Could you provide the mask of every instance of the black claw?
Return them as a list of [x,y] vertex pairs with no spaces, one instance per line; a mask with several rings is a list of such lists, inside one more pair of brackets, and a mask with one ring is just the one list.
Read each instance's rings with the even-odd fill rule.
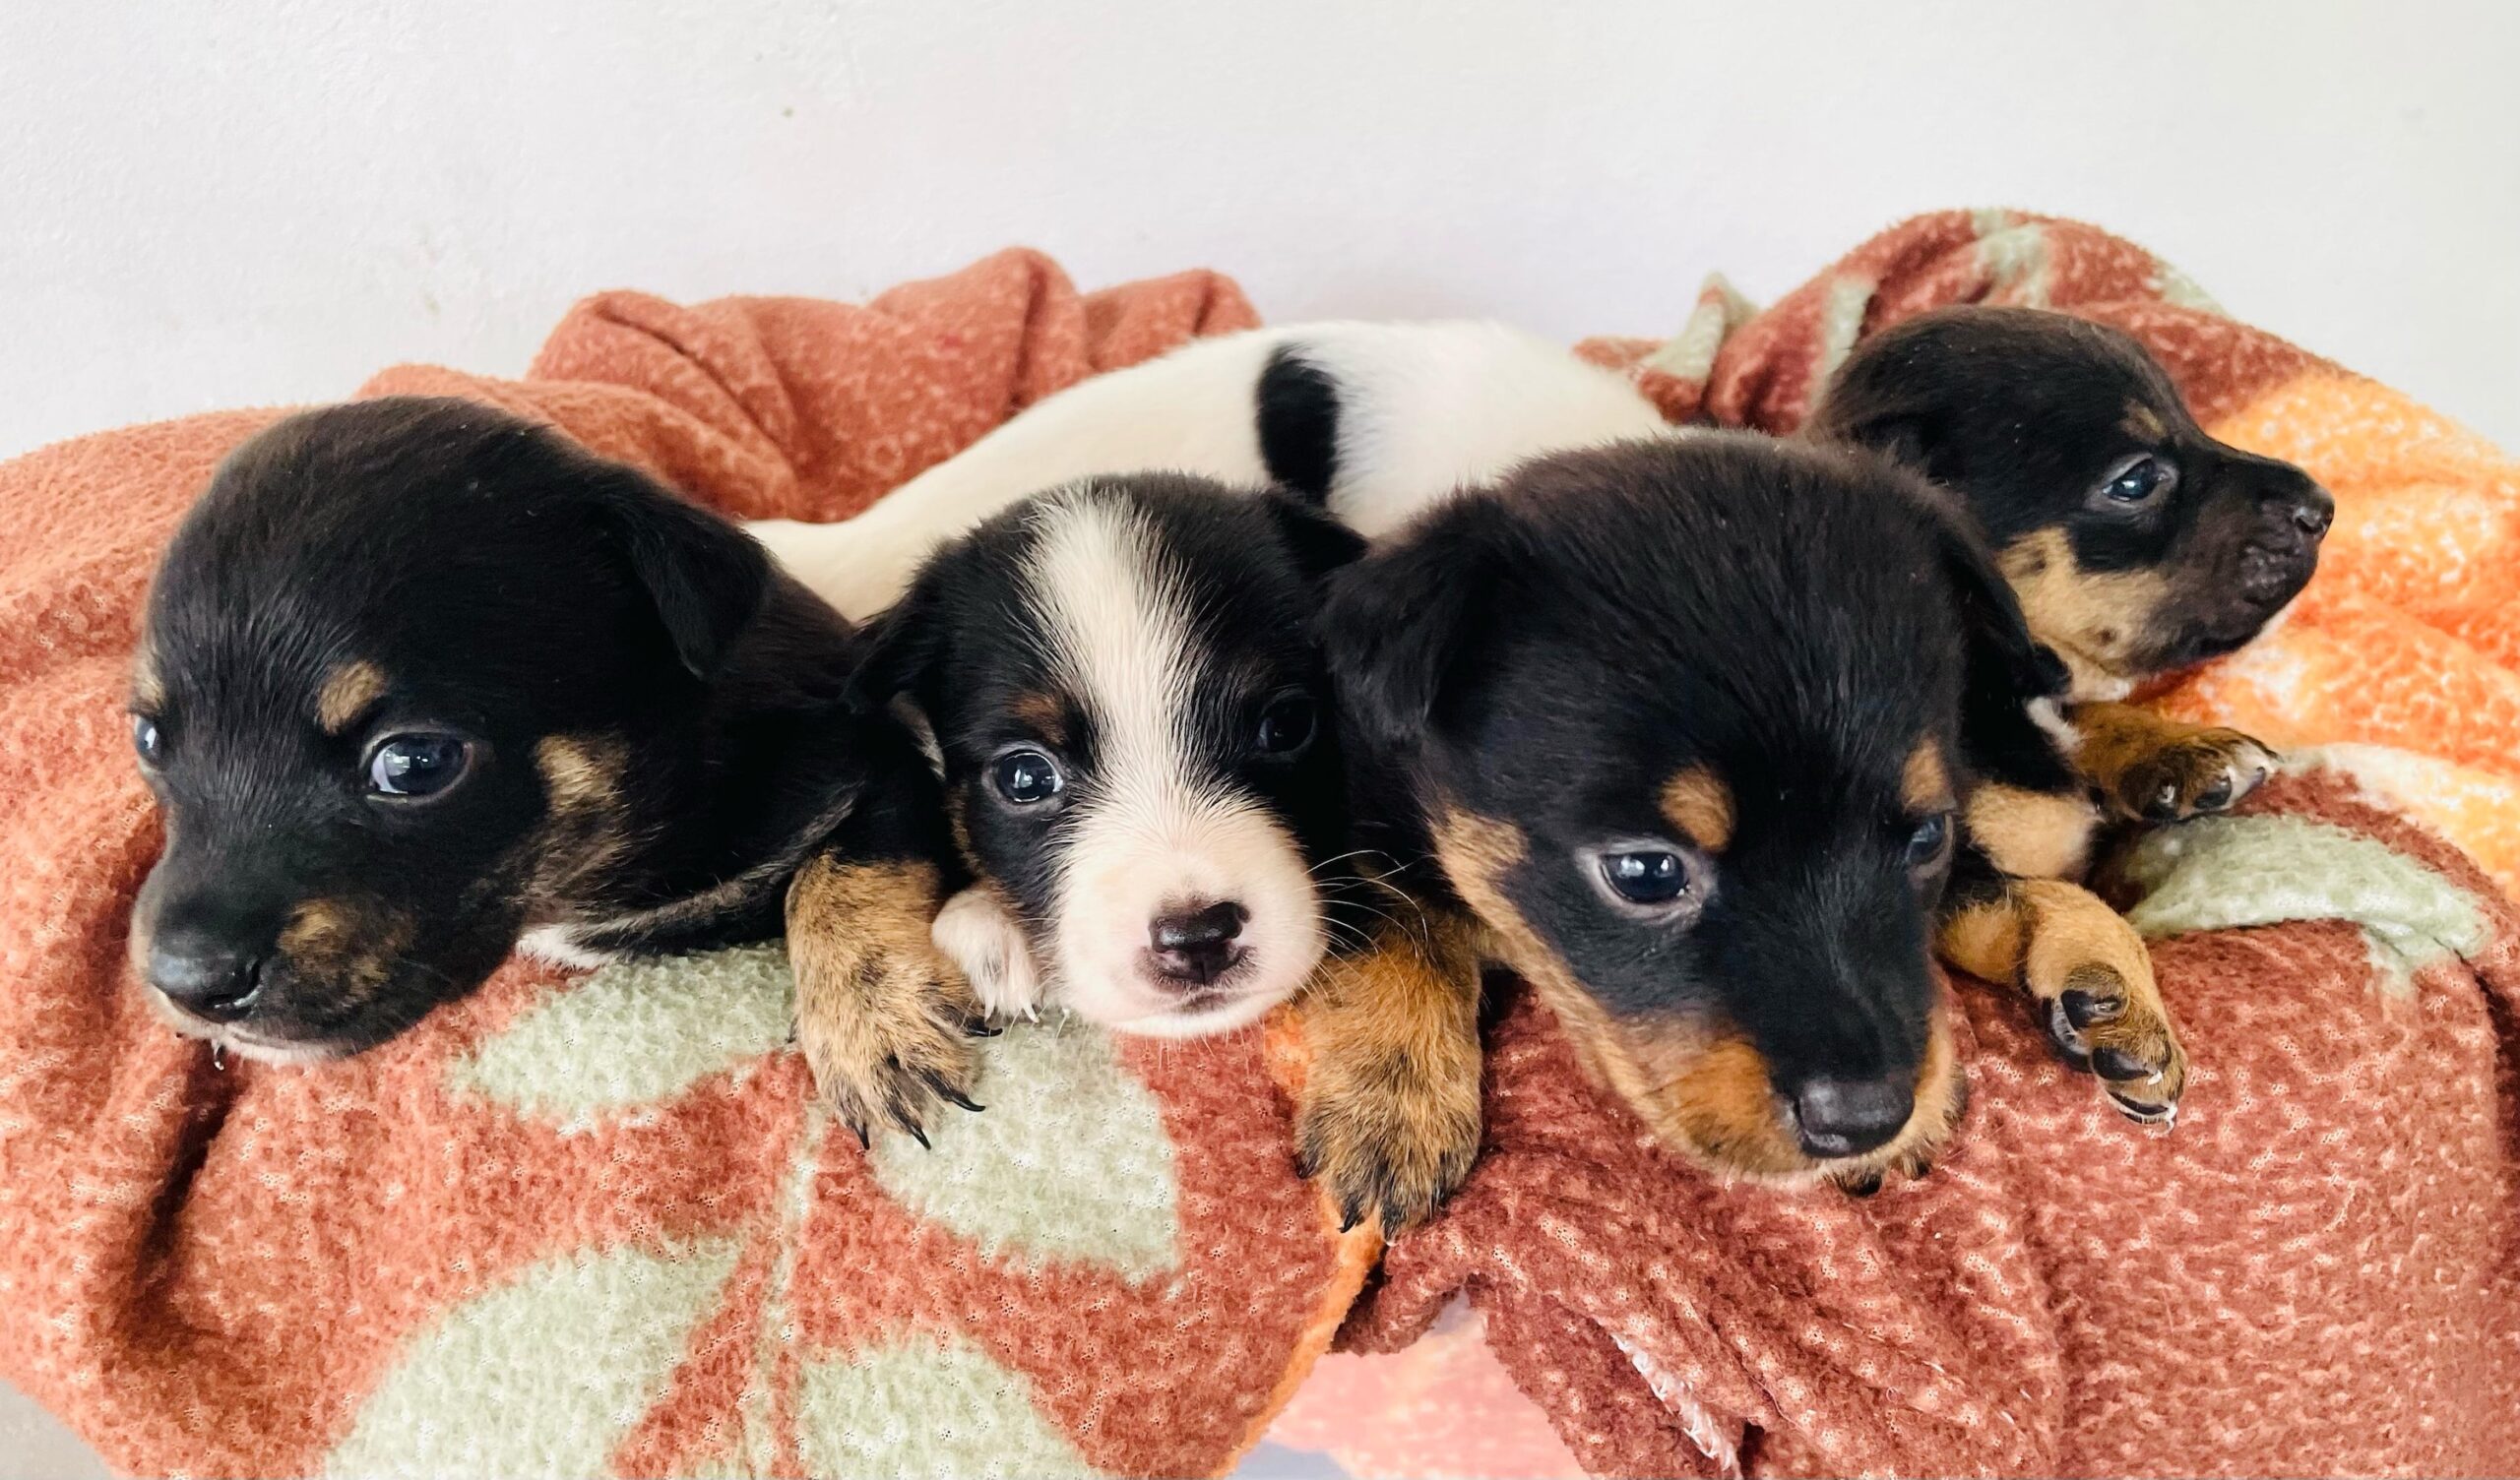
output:
[[867,1127],[850,1121],[847,1126],[857,1138],[860,1141],[862,1150],[871,1151],[871,1136]]
[[2113,1046],[2104,1046],[2094,1051],[2091,1057],[2092,1070],[2106,1080],[2122,1081],[2147,1079],[2157,1072],[2153,1066],[2144,1062],[2131,1053]]
[[900,1121],[901,1128],[921,1145],[922,1149],[933,1150],[923,1130],[916,1122],[905,1118]]
[[967,1036],[977,1038],[990,1038],[1001,1035],[1003,1029],[985,1018],[976,1018],[967,1020],[964,1025],[964,1031]]
[[2227,778],[2198,796],[2193,804],[2197,810],[2210,812],[2222,810],[2233,802],[2234,784]]
[[984,1106],[975,1102],[966,1094],[953,1086],[937,1071],[927,1071],[921,1075],[932,1090],[941,1098],[967,1111],[977,1113],[984,1110]]
[[2170,1117],[2173,1107],[2137,1101],[2111,1088],[2106,1091],[2109,1096],[2126,1116],[2137,1121],[2149,1124],[2162,1122]]
[[1342,1219],[1339,1231],[1344,1234],[1353,1230],[1361,1222],[1364,1214],[1361,1204],[1344,1203],[1342,1210]]
[[2067,1020],[2076,1028],[2085,1028],[2096,1022],[2112,1020],[2121,1015],[2125,1008],[2125,999],[2118,996],[2103,996],[2078,989],[2067,989],[2059,998]]

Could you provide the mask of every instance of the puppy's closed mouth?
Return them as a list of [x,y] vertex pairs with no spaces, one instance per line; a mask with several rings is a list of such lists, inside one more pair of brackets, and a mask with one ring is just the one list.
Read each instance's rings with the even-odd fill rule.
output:
[[179,1036],[210,1044],[216,1053],[231,1053],[239,1058],[279,1066],[311,1065],[347,1057],[362,1045],[321,1037],[288,1037],[256,1032],[232,1023],[219,1023],[187,1012],[154,989],[146,989],[143,994],[158,1017]]

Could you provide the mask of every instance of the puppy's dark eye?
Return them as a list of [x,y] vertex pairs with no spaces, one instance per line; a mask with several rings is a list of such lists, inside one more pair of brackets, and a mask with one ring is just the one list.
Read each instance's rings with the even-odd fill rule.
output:
[[1949,853],[1953,834],[1949,814],[1936,814],[1917,824],[1905,846],[1904,861],[1907,868],[1914,872],[1925,872],[1939,864]]
[[1064,778],[1056,763],[1040,750],[1020,749],[1002,755],[992,764],[991,780],[998,792],[1009,802],[1028,806],[1047,801],[1064,789]]
[[1631,902],[1649,905],[1667,903],[1678,897],[1690,888],[1687,866],[1677,853],[1662,850],[1641,850],[1604,854],[1601,861],[1602,875],[1612,891]]
[[2139,455],[2114,469],[2100,490],[2102,498],[2114,505],[2131,507],[2145,505],[2165,496],[2176,486],[2177,474],[2175,466],[2164,460],[2148,455]]
[[370,754],[367,775],[371,790],[380,795],[409,799],[425,799],[443,793],[463,777],[469,766],[472,748],[459,737],[441,734],[411,733],[389,736],[378,744]]
[[1317,731],[1317,708],[1310,698],[1298,694],[1276,699],[1261,714],[1254,739],[1258,753],[1275,757],[1291,757],[1306,749]]
[[163,738],[158,722],[146,715],[134,715],[133,720],[133,741],[136,752],[143,761],[152,765],[159,764],[163,754]]

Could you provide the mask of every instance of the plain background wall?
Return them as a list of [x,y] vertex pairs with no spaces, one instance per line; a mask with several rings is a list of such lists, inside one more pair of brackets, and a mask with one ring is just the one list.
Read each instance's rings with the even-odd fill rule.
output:
[[1779,4],[1571,3],[1047,3],[1043,0],[664,0],[576,6],[525,0],[0,0],[0,456],[90,428],[214,406],[335,398],[401,358],[514,374],[573,298],[621,284],[687,299],[736,291],[856,296],[1018,241],[1051,250],[1085,285],[1205,263],[1235,273],[1268,317],[1500,315],[1556,335],[1671,331],[1710,269],[1767,299],[1889,220],[1926,208],[2006,204],[2096,219],[2152,246],[2240,315],[2390,381],[2520,447],[2520,5],[2473,3]]

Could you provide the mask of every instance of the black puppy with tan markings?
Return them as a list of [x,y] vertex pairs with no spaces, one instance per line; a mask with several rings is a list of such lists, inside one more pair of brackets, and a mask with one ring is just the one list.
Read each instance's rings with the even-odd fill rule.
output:
[[1422,831],[1391,842],[1392,854],[1433,861],[1413,888],[1436,911],[1458,898],[1492,952],[1524,975],[1559,1017],[1593,1074],[1637,1111],[1661,1141],[1729,1173],[1790,1179],[1821,1175],[1858,1190],[1927,1163],[1957,1117],[1964,1086],[1931,959],[1933,929],[1973,779],[1962,731],[1965,683],[2035,697],[2060,682],[1981,548],[1928,485],[1877,458],[1740,434],[1708,434],[1549,456],[1440,505],[1385,548],[1336,577],[1324,627],[1342,704],[1395,775]]
[[134,743],[166,824],[166,847],[138,897],[130,944],[152,997],[179,1032],[266,1062],[317,1061],[374,1047],[478,984],[521,942],[575,962],[790,935],[802,1044],[823,1086],[859,1133],[889,1123],[915,1134],[936,1097],[966,1105],[975,1069],[960,974],[929,942],[928,919],[959,877],[931,771],[906,729],[844,702],[858,646],[845,621],[774,568],[753,539],[634,471],[490,407],[448,400],[385,399],[304,413],[276,424],[232,453],[177,531],[152,588],[133,688]]
[[2186,1068],[2140,939],[2096,897],[2071,884],[2088,865],[2103,812],[2130,822],[2166,822],[2228,809],[2272,772],[2272,751],[2236,729],[2185,725],[2116,702],[2138,686],[2247,644],[2307,585],[2335,508],[2329,495],[2296,465],[2235,450],[2202,431],[2159,363],[2127,334],[2063,314],[2027,308],[1964,306],[1930,312],[1865,339],[1834,379],[1803,435],[1872,447],[1953,492],[1990,544],[2035,635],[2061,656],[2071,675],[2071,706],[2024,713],[2004,702],[1972,705],[1972,766],[1989,780],[1976,795],[1941,937],[1945,956],[1980,975],[2024,982],[2061,1052],[2103,1077],[2119,1107],[2140,1120],[2174,1114]]

